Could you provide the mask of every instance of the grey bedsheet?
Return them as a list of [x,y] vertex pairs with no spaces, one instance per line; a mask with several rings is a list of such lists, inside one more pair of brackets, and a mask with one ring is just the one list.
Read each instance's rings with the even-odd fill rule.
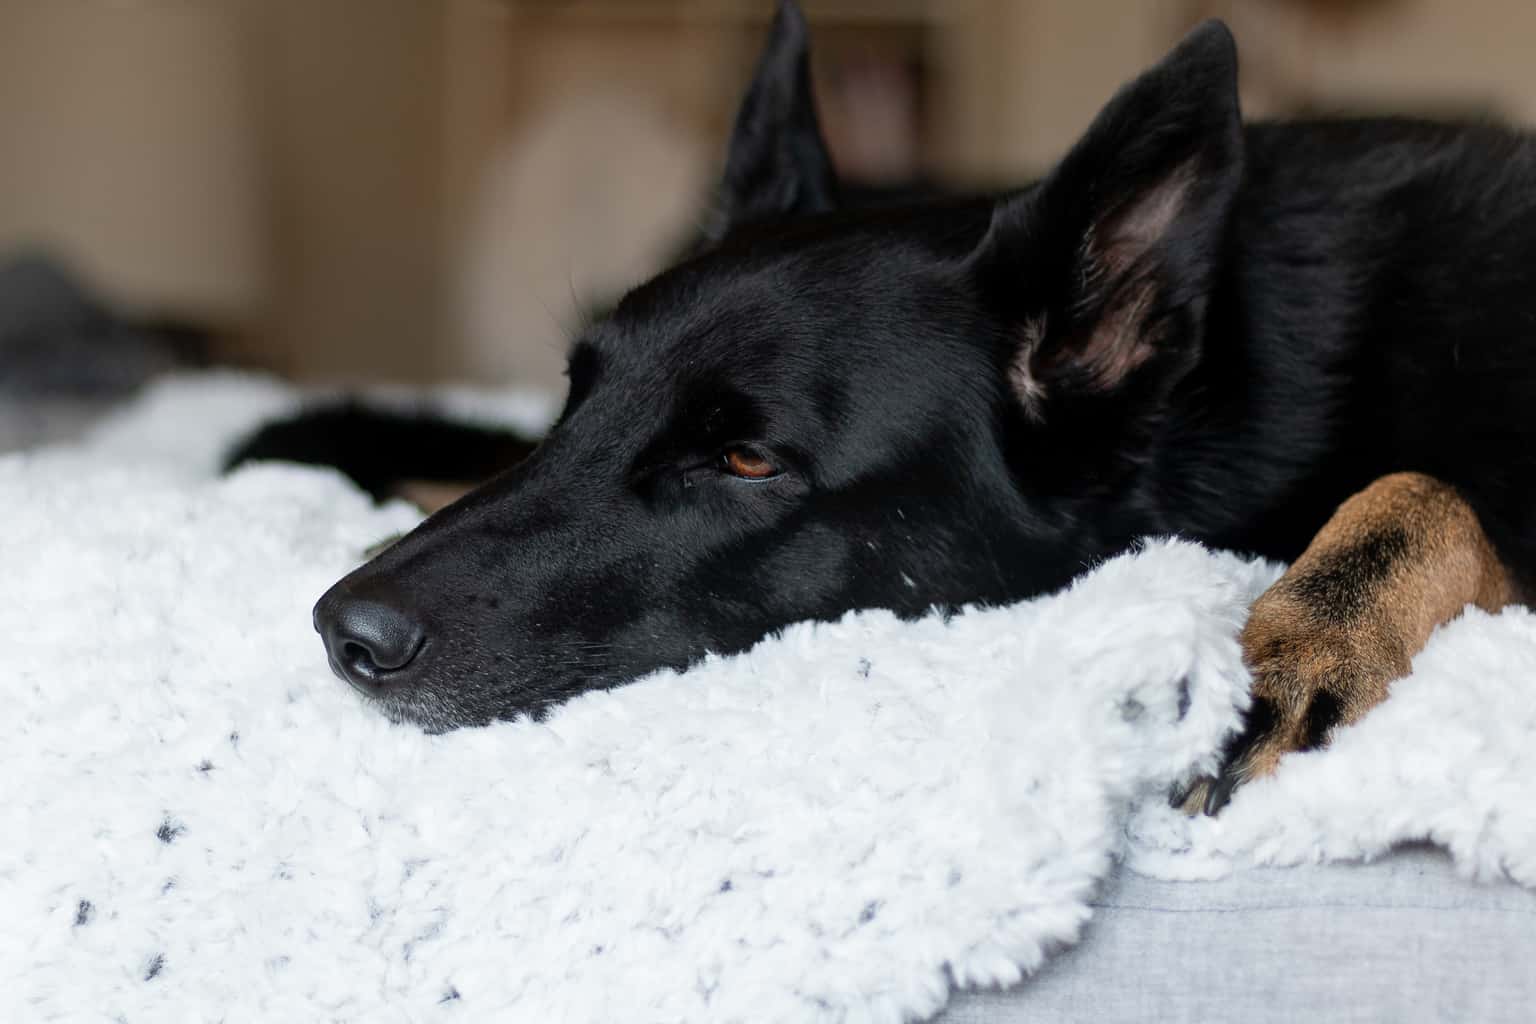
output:
[[1245,871],[1216,882],[1169,883],[1121,872],[1112,877],[1095,903],[1095,914],[1080,944],[1059,954],[1039,974],[1011,991],[964,992],[938,1020],[946,1024],[1013,1024],[1017,1022],[1325,1022],[1536,1022],[1536,894],[1510,883],[1480,884],[1457,878],[1446,855],[1429,848],[1406,848],[1378,862]]

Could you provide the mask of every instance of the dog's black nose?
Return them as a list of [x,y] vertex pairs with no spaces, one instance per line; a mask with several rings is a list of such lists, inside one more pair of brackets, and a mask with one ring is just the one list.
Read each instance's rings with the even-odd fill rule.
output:
[[408,670],[426,640],[424,628],[405,611],[382,601],[354,596],[334,587],[314,607],[314,623],[327,651],[333,672],[366,694],[373,695],[408,678]]

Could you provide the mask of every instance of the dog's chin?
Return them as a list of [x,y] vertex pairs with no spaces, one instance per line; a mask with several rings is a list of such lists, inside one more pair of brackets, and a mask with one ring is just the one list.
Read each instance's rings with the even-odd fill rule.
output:
[[381,714],[393,724],[417,728],[428,734],[436,735],[462,729],[486,727],[500,721],[541,721],[556,708],[590,688],[582,685],[555,696],[518,699],[480,692],[476,701],[465,702],[452,692],[446,693],[428,684],[361,698],[368,708]]
[[394,725],[419,728],[426,735],[441,735],[461,729],[485,724],[456,719],[414,709],[403,709],[390,707],[381,709],[386,718]]
[[381,714],[393,724],[417,728],[429,735],[438,735],[465,728],[481,727],[491,724],[493,719],[471,713],[465,709],[455,707],[428,690],[415,690],[404,693],[363,699],[368,708]]

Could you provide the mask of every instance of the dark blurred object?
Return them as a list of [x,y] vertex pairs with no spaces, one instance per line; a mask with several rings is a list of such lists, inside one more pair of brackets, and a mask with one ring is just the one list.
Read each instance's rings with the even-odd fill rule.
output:
[[116,401],[128,396],[153,377],[174,368],[201,363],[207,338],[199,331],[177,326],[132,323],[114,313],[63,267],[43,255],[27,252],[0,262],[0,452],[73,436]]
[[460,492],[522,461],[538,442],[509,429],[454,421],[429,406],[403,410],[371,407],[357,400],[346,399],[310,407],[295,416],[263,425],[236,445],[225,459],[226,472],[248,462],[283,461],[332,467],[341,472],[379,501],[406,494],[405,484],[427,481],[458,484]]
[[124,396],[157,374],[187,363],[202,345],[198,332],[185,329],[132,325],[114,314],[61,266],[42,255],[26,253],[0,264],[0,396],[31,398],[58,396],[105,399]]

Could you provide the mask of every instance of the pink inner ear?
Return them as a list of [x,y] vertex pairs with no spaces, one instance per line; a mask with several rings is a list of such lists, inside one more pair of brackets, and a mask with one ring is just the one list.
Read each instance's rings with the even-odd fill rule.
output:
[[1097,275],[1112,279],[1127,272],[1166,235],[1181,211],[1196,179],[1198,158],[1190,158],[1150,188],[1135,194],[1110,209],[1091,226],[1084,240],[1083,257],[1098,263]]
[[1111,208],[1088,229],[1078,253],[1079,295],[1071,316],[1072,325],[1059,338],[1047,339],[1047,323],[1043,316],[1024,324],[1019,349],[1009,371],[1010,386],[1032,420],[1043,420],[1049,378],[1071,371],[1094,390],[1111,390],[1155,354],[1157,340],[1148,331],[1147,321],[1157,296],[1156,268],[1147,258],[1174,225],[1197,178],[1197,158],[1189,159],[1152,187]]
[[1156,296],[1155,283],[1144,276],[1134,276],[1113,288],[1111,298],[1076,349],[1078,354],[1074,360],[1086,375],[1090,386],[1098,390],[1110,390],[1151,358],[1155,351],[1155,339],[1146,331],[1146,321]]

